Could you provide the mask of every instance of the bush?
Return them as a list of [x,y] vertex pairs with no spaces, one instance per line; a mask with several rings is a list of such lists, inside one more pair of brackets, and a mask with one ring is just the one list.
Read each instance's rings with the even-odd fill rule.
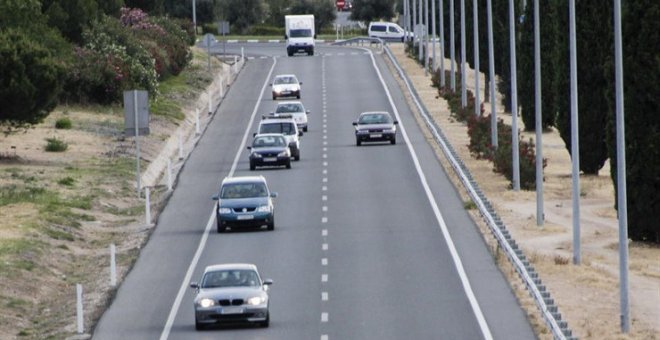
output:
[[246,31],[248,35],[266,35],[277,36],[284,37],[285,33],[284,27],[280,27],[264,25],[253,25],[249,27]]
[[67,150],[68,146],[68,144],[62,140],[59,139],[55,137],[51,138],[46,138],[47,143],[45,147],[45,151],[50,152],[63,152]]
[[75,184],[75,179],[72,178],[67,176],[57,181],[59,182],[56,182],[60,185],[65,186],[73,186],[74,182]]
[[72,121],[67,117],[63,117],[65,118],[60,118],[56,120],[55,127],[57,129],[71,129],[72,125]]

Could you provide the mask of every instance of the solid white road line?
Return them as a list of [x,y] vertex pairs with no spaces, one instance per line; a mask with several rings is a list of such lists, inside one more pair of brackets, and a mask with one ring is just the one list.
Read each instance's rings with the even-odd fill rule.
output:
[[[212,209],[209,219],[197,249],[179,289],[178,293],[172,306],[167,320],[160,337],[160,340],[167,340],[177,313],[180,307],[181,302],[198,262],[206,243],[211,228],[215,219],[215,205]],[[264,91],[270,79],[276,64],[276,59],[273,58],[273,64],[265,80],[251,117],[242,140],[241,145],[238,149],[228,176],[232,177],[236,167],[238,160],[244,149],[247,138],[259,105],[263,96]]]
[[401,132],[403,136],[421,182],[427,197],[431,205],[437,221],[444,237],[463,286],[464,290],[472,308],[482,333],[485,339],[490,340],[493,338],[487,323],[472,289],[468,278],[463,267],[462,262],[451,237],[448,231],[447,226],[435,200],[419,162],[419,160],[407,134],[398,111],[390,92],[377,65],[374,57],[370,50],[368,51],[374,68],[379,78],[387,96],[391,107],[398,121]]

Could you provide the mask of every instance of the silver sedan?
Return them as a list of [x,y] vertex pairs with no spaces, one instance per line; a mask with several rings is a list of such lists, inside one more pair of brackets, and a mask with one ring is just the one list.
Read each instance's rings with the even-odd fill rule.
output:
[[268,290],[273,280],[262,280],[254,264],[221,264],[206,267],[200,282],[192,282],[189,286],[197,291],[194,299],[195,319],[195,326],[198,331],[207,325],[240,322],[249,322],[265,327],[269,327],[269,299]]

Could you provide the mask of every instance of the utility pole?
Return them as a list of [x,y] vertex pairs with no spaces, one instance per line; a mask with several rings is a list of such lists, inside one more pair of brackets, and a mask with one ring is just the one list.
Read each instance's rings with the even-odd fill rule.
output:
[[492,11],[492,0],[487,0],[487,8],[488,30],[488,38],[489,60],[490,99],[491,109],[491,144],[496,150],[498,146],[497,125],[497,114],[496,110],[495,87],[494,57],[494,53]]
[[473,0],[473,30],[474,40],[473,44],[474,50],[474,60],[475,90],[475,115],[480,117],[480,108],[481,104],[480,99],[480,80],[479,82],[480,74],[479,53],[479,49],[478,10],[478,0]]
[[467,106],[466,81],[466,50],[465,15],[465,11],[464,0],[460,0],[460,6],[461,44],[461,84],[462,88],[461,97],[461,107],[464,108]]
[[455,67],[455,45],[454,12],[454,0],[449,0],[450,2],[450,55],[451,63],[450,68],[451,66],[450,76],[451,88],[454,93],[456,90]]
[[520,191],[520,182],[519,151],[517,119],[518,110],[517,99],[517,77],[516,64],[515,31],[515,19],[514,0],[509,0],[510,51],[511,77],[511,97],[512,102],[511,106],[512,122],[512,138],[513,182],[513,191]]
[[579,134],[577,84],[576,36],[575,11],[575,0],[569,0],[569,9],[570,61],[570,94],[571,112],[571,147],[572,169],[572,192],[573,214],[572,218],[573,224],[573,263],[577,265],[581,264],[580,239],[580,211],[579,198],[580,192],[579,163]]
[[544,225],[543,192],[543,174],[542,131],[541,82],[542,81],[541,74],[540,38],[539,1],[540,0],[534,0],[534,44],[535,66],[535,119],[536,141],[536,192],[537,214],[536,218],[538,227]]

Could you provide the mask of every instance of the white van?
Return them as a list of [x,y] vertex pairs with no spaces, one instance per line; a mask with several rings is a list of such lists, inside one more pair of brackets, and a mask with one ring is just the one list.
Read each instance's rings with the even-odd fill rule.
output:
[[314,15],[285,15],[285,35],[287,51],[287,56],[293,56],[294,53],[302,52],[314,56],[315,40],[316,36],[314,22]]
[[368,29],[368,37],[374,37],[379,38],[385,40],[389,40],[404,41],[404,29],[399,26],[398,24],[389,22],[370,22]]

